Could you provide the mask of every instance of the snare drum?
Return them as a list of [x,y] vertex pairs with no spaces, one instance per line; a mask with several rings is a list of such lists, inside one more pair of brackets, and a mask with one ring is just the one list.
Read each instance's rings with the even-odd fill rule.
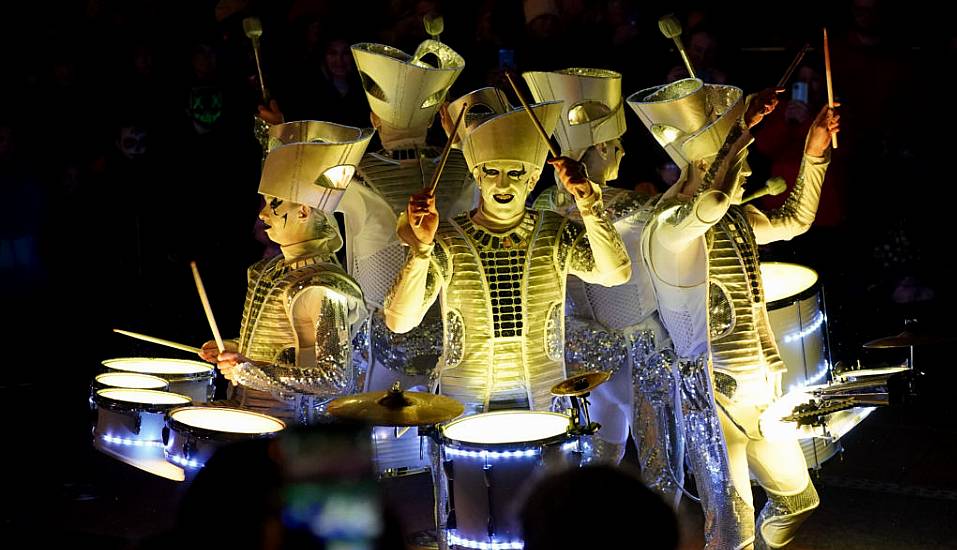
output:
[[569,433],[571,422],[568,416],[555,413],[532,411],[501,411],[475,415],[453,421],[442,428],[439,437],[443,466],[441,475],[448,488],[448,514],[446,522],[450,546],[469,548],[520,548],[522,541],[519,521],[516,512],[517,499],[526,485],[544,473],[575,465],[574,454],[578,447],[577,439]]
[[175,408],[191,404],[189,397],[178,394],[153,390],[125,388],[105,388],[96,391],[93,398],[96,415],[94,434],[95,443],[113,448],[128,447],[162,447],[162,436],[166,414]]
[[105,360],[101,363],[112,371],[132,372],[157,376],[166,379],[169,383],[169,391],[189,396],[194,403],[204,403],[212,399],[214,390],[215,370],[213,366],[207,363],[189,360],[160,358],[130,357]]
[[167,460],[185,469],[188,476],[203,466],[218,448],[235,441],[239,441],[272,437],[285,428],[285,423],[274,417],[259,413],[236,408],[208,407],[182,407],[171,411],[166,420],[166,427],[163,431],[163,439],[165,443],[165,455]]

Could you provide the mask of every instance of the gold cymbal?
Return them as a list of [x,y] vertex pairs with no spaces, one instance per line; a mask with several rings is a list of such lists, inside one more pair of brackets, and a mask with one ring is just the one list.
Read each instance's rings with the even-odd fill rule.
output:
[[595,388],[608,380],[611,376],[611,372],[599,371],[593,371],[574,376],[567,379],[552,387],[551,394],[558,396],[579,396],[590,392]]
[[346,396],[333,400],[327,407],[328,413],[337,418],[381,426],[420,426],[437,424],[455,418],[464,412],[464,405],[455,399],[425,392],[407,392],[397,388],[388,391],[370,392]]
[[870,349],[901,348],[916,345],[923,345],[939,343],[950,342],[956,339],[952,336],[948,337],[938,335],[926,334],[919,334],[906,330],[897,335],[876,339],[863,344],[863,348]]

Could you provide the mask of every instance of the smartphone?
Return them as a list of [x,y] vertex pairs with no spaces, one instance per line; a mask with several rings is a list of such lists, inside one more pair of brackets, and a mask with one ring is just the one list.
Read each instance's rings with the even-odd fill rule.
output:
[[797,81],[792,85],[791,94],[791,101],[800,101],[808,104],[808,83],[801,81]]
[[349,425],[330,424],[289,431],[275,441],[282,477],[281,500],[281,520],[283,528],[283,549],[318,548],[345,550],[370,550],[377,547],[386,530],[384,506],[374,472],[371,456],[371,434],[369,428]]

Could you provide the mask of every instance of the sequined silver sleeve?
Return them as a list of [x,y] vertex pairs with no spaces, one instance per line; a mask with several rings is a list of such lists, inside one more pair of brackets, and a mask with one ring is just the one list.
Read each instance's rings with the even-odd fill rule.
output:
[[[292,348],[286,348],[279,354],[274,364],[262,365],[243,363],[238,370],[236,381],[241,385],[283,396],[298,394],[309,394],[325,396],[334,396],[352,392],[355,384],[354,370],[351,360],[349,299],[335,293],[324,293],[317,311],[311,313],[315,337],[314,353],[301,354]],[[296,364],[299,358],[315,356],[309,365]]]
[[[585,230],[576,236],[575,241],[571,246],[568,268],[570,272],[586,282],[606,286],[614,286],[627,282],[631,276],[631,261],[620,236],[606,213],[598,186],[593,186],[593,197],[577,202]],[[562,231],[562,239],[576,232],[568,233]],[[569,220],[565,226],[574,224]]]
[[[789,239],[805,232],[810,228],[815,218],[820,198],[823,181],[830,161],[830,150],[822,157],[811,157],[807,155],[803,157],[801,167],[793,188],[787,199],[781,207],[762,215],[754,206],[745,210],[754,229],[756,240],[760,244]],[[766,221],[759,218],[766,216]]]
[[254,115],[253,120],[253,130],[255,138],[262,148],[263,154],[264,158],[268,150],[269,140],[269,132],[271,125],[257,115]]

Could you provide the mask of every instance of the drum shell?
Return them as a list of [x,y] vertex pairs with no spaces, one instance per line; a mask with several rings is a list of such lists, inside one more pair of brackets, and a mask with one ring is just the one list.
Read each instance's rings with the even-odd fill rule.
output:
[[816,282],[810,288],[798,294],[769,303],[767,307],[770,325],[781,357],[788,369],[782,380],[782,387],[784,391],[800,386],[819,383],[825,380],[829,364],[826,337],[827,328],[820,283]]
[[427,441],[422,437],[415,428],[410,429],[399,438],[395,438],[396,428],[384,426],[377,426],[372,429],[373,460],[376,471],[381,478],[398,477],[420,473],[430,469],[431,463]]
[[[162,438],[164,445],[164,454],[169,462],[185,468],[187,475],[203,467],[206,463],[218,449],[233,442],[259,439],[272,438],[280,431],[285,428],[285,423],[274,417],[268,417],[279,423],[283,427],[275,432],[255,433],[246,433],[215,430],[198,427],[183,423],[175,419],[175,413],[190,407],[178,407],[168,412],[165,419],[165,425],[162,431]],[[220,407],[208,407],[213,410]],[[243,413],[258,414],[247,411]]]
[[[190,397],[193,403],[205,403],[212,400],[215,392],[215,370],[212,365],[190,360],[147,358],[119,358],[102,361],[107,372],[131,372],[160,377],[168,381],[170,392],[177,393]],[[140,370],[126,364],[126,360],[135,360],[162,363],[182,364],[192,368],[184,368],[184,372],[157,372],[153,370]],[[202,372],[190,372],[200,368]]]
[[178,395],[187,402],[171,404],[137,403],[112,399],[96,392],[91,399],[96,415],[93,432],[95,437],[102,439],[106,437],[130,441],[135,446],[149,445],[157,446],[162,444],[162,434],[167,413],[188,403],[188,396]]

